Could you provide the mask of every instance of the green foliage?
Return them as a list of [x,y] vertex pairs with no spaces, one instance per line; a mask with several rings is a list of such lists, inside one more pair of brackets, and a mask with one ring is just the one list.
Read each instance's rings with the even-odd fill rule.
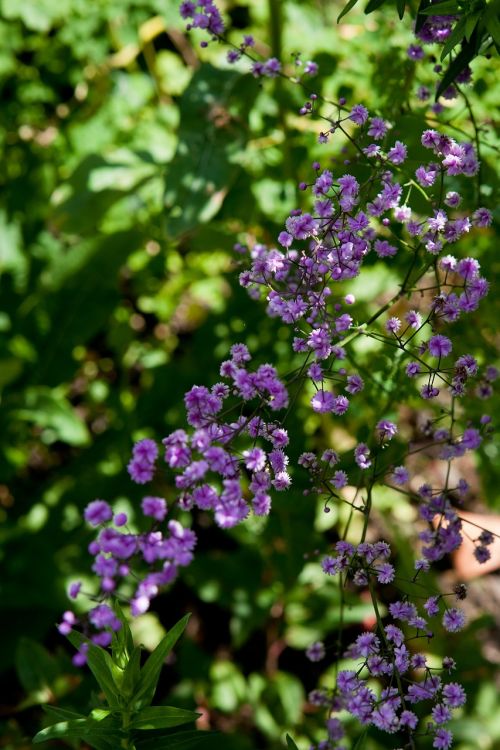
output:
[[[456,16],[456,21],[452,32],[444,44],[441,53],[441,61],[457,53],[452,57],[436,91],[436,99],[454,82],[459,74],[480,54],[489,56],[492,51],[500,52],[500,4],[498,0],[445,0],[433,3],[429,0],[420,0],[416,13],[415,27],[417,31],[421,28],[426,18],[430,16]],[[369,14],[387,5],[394,5],[394,0],[369,0],[363,12]],[[337,18],[337,23],[356,6],[358,0],[349,0]],[[407,4],[404,0],[395,0],[395,4],[399,19],[403,19]]]
[[[69,632],[68,639],[76,648],[87,647],[87,663],[105,698],[106,705],[95,708],[85,717],[63,709],[47,707],[49,715],[61,720],[39,731],[32,741],[37,744],[54,739],[80,739],[97,748],[135,747],[136,733],[151,730],[156,731],[155,740],[160,747],[163,740],[173,747],[189,748],[197,744],[196,733],[188,738],[186,733],[161,735],[158,731],[194,722],[200,714],[180,708],[168,706],[151,706],[162,667],[176,642],[186,627],[189,616],[182,618],[165,636],[149,656],[144,666],[140,668],[140,649],[133,646],[132,634],[126,618],[118,607],[122,627],[115,636],[111,655],[104,649],[94,644],[76,631]],[[24,682],[39,682],[41,675],[36,673],[36,665],[32,674],[27,675],[24,667]],[[146,740],[144,747],[148,747]]]

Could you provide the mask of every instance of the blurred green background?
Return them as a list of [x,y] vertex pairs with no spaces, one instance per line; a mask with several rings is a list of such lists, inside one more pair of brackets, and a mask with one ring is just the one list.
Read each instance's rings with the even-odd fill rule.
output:
[[[69,581],[89,575],[88,532],[81,523],[81,510],[92,498],[104,498],[133,515],[141,496],[125,471],[133,440],[147,436],[160,438],[183,423],[183,394],[193,383],[210,384],[218,380],[218,364],[232,343],[245,340],[261,361],[278,361],[283,373],[293,368],[288,333],[237,285],[240,258],[233,251],[234,242],[274,241],[288,211],[298,203],[297,182],[310,179],[310,163],[326,154],[317,143],[318,125],[296,115],[302,103],[301,92],[278,81],[261,84],[248,75],[243,64],[230,69],[219,44],[200,52],[198,36],[186,37],[174,0],[4,0],[0,1],[0,145],[2,152],[0,211],[0,512],[1,566],[0,747],[26,749],[42,720],[42,702],[83,707],[93,686],[88,677],[71,666],[69,648],[53,627],[67,605],[66,590]],[[136,626],[138,639],[151,646],[186,610],[193,613],[188,631],[162,681],[162,691],[178,704],[205,708],[204,726],[222,730],[213,748],[280,748],[287,730],[304,749],[319,733],[320,717],[304,716],[305,697],[325,668],[308,662],[302,650],[319,637],[333,644],[339,622],[339,591],[320,574],[315,555],[335,539],[336,508],[327,517],[312,498],[302,496],[305,478],[297,474],[293,491],[276,499],[272,518],[224,533],[205,522],[200,525],[197,559]],[[391,11],[366,17],[357,9],[336,26],[342,3],[323,0],[245,0],[223,4],[231,38],[238,43],[243,30],[255,34],[261,52],[289,60],[298,51],[321,66],[313,88],[327,97],[343,96],[397,121],[397,134],[415,143],[431,112],[416,100],[415,66],[404,53],[412,38],[410,18],[401,23]],[[476,633],[491,632],[494,616],[481,613],[466,635],[447,645],[463,669],[471,702],[455,726],[459,750],[493,750],[500,746],[500,714],[495,712],[498,657],[481,650]],[[292,464],[301,451],[332,444],[350,447],[350,436],[299,401],[290,422]],[[492,294],[461,339],[486,364],[497,354],[498,295]],[[399,266],[372,262],[355,288],[361,318],[397,283]],[[498,92],[494,66],[477,59],[470,98],[479,122],[492,121]],[[476,499],[500,509],[498,447],[490,442],[480,456],[475,477]],[[497,240],[492,227],[466,241],[491,280],[498,270]],[[413,532],[413,510],[402,501],[384,528],[399,544],[402,561]],[[493,166],[499,143],[490,131],[484,133],[482,199],[488,206],[497,184]],[[379,367],[382,379],[391,366],[376,350],[358,349],[360,366]],[[370,613],[369,605],[353,597],[345,615],[354,631]],[[455,105],[445,119],[470,134],[465,106]],[[374,732],[365,738],[365,748],[393,747]],[[395,504],[393,496],[381,494],[377,501],[380,516]],[[373,413],[353,413],[353,431],[369,422]],[[338,144],[327,147],[335,169],[344,157]],[[155,489],[172,499],[172,488],[165,479]],[[438,655],[443,645],[437,637],[431,648]],[[433,81],[429,62],[422,75]]]

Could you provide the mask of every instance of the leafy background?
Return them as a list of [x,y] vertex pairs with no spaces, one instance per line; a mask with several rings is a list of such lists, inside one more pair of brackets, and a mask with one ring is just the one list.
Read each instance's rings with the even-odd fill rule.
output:
[[[70,665],[71,650],[53,627],[67,605],[66,590],[69,581],[89,575],[88,534],[81,522],[81,510],[92,498],[103,497],[133,517],[141,497],[125,472],[132,441],[145,436],[160,437],[183,423],[182,395],[193,383],[210,384],[218,380],[218,364],[234,341],[246,341],[261,361],[278,359],[282,373],[294,368],[288,352],[288,334],[238,287],[234,242],[273,241],[288,210],[296,205],[298,180],[309,178],[312,159],[325,157],[316,142],[317,127],[295,114],[303,102],[299,91],[278,81],[259,84],[241,66],[230,70],[220,45],[200,52],[196,35],[187,39],[173,0],[2,0],[0,18],[0,139],[3,161],[0,207],[0,444],[0,617],[2,622],[0,748],[31,748],[31,737],[43,724],[43,702],[79,709],[88,702],[93,685],[88,676]],[[272,518],[223,533],[201,519],[197,560],[135,627],[135,637],[150,648],[187,610],[193,613],[185,636],[161,679],[160,697],[180,706],[205,710],[200,726],[222,730],[211,746],[238,750],[283,748],[285,731],[291,731],[302,749],[319,733],[316,717],[304,714],[306,692],[315,686],[325,667],[308,663],[302,650],[318,637],[333,645],[339,623],[339,591],[319,573],[315,555],[333,540],[340,510],[326,514],[302,493],[304,478],[297,474],[293,492],[276,500]],[[230,38],[238,42],[242,29],[255,33],[261,52],[291,60],[295,51],[320,63],[315,89],[330,98],[344,96],[398,121],[398,135],[415,142],[430,111],[415,100],[415,68],[404,53],[412,38],[410,18],[401,23],[389,8],[366,17],[358,6],[336,26],[342,4],[322,0],[225,2]],[[491,634],[495,618],[480,606],[466,635],[448,645],[465,675],[470,704],[455,726],[459,750],[492,750],[500,744],[500,719],[495,710],[499,646]],[[292,462],[302,450],[349,440],[334,424],[311,413],[300,400],[290,422]],[[500,313],[494,292],[462,336],[483,363],[493,360],[499,347],[494,327]],[[476,507],[500,508],[498,446],[489,442],[472,469],[477,491]],[[404,563],[414,518],[412,508],[383,493],[376,499],[379,518],[398,545],[399,560]],[[467,91],[479,123],[495,117],[495,66],[480,58],[473,63],[475,84]],[[372,311],[396,278],[383,264],[372,263],[355,289],[362,311]],[[497,186],[494,163],[499,144],[490,130],[484,133],[482,199],[490,202]],[[499,269],[494,228],[469,241],[491,280]],[[354,633],[371,613],[367,603],[353,598],[345,616]],[[356,352],[361,366],[376,363],[387,377],[391,367],[374,350]],[[470,133],[466,108],[456,104],[444,118]],[[389,746],[373,731],[364,740],[366,749]],[[335,168],[343,157],[335,144],[327,153]],[[354,427],[362,430],[372,415],[355,414]],[[477,585],[491,596],[493,576]],[[173,491],[166,481],[156,489],[170,499]],[[431,648],[440,654],[443,645],[437,637]],[[432,62],[422,73],[432,82]]]

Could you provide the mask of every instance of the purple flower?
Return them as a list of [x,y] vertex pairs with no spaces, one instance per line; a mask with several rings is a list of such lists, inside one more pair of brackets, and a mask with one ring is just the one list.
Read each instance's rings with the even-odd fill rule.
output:
[[377,574],[377,579],[379,583],[383,584],[387,584],[391,583],[394,579],[395,575],[395,571],[393,566],[389,563],[383,563],[375,567]]
[[442,693],[444,702],[452,708],[458,708],[465,704],[466,700],[466,696],[464,688],[459,683],[449,683],[443,687]]
[[398,165],[404,162],[407,156],[407,146],[400,141],[396,141],[395,145],[390,149],[387,155],[388,160],[394,164]]
[[341,489],[347,485],[348,479],[347,473],[341,470],[337,470],[334,474],[332,478],[332,483],[336,489]]
[[95,500],[87,505],[84,511],[84,518],[90,525],[94,527],[107,522],[113,518],[113,512],[108,503],[102,500]]
[[385,327],[388,333],[397,334],[401,327],[401,320],[396,317],[392,317],[385,323]]
[[429,616],[433,616],[439,613],[439,596],[430,596],[426,601],[423,606]]
[[447,750],[452,746],[453,737],[452,732],[443,728],[439,728],[436,732],[433,743],[433,748],[436,748],[436,750]]
[[376,428],[379,434],[380,440],[390,440],[398,433],[397,425],[392,422],[388,420],[381,420],[377,423]]
[[319,413],[324,413],[333,411],[335,403],[335,398],[331,392],[321,390],[316,393],[311,399],[311,403],[313,410]]
[[457,632],[463,629],[465,625],[466,620],[466,616],[463,610],[459,610],[455,608],[449,608],[444,614],[442,620],[443,627],[449,632]]
[[487,227],[491,225],[492,221],[492,214],[487,208],[481,207],[476,210],[473,215],[473,222],[475,226],[480,227]]
[[154,465],[148,461],[137,458],[133,458],[129,463],[127,467],[129,474],[133,481],[139,484],[144,484],[151,481],[154,474]]
[[322,660],[325,656],[325,649],[324,645],[321,641],[317,641],[312,644],[308,647],[306,651],[306,655],[309,660],[313,662],[317,662]]
[[68,594],[70,598],[75,599],[77,598],[83,584],[79,581],[72,583],[69,587]]
[[404,466],[397,466],[394,470],[391,476],[392,481],[397,485],[401,485],[407,483],[409,480],[409,473]]
[[452,715],[450,710],[448,706],[444,704],[437,704],[432,710],[432,717],[437,725],[444,724],[450,721]]
[[355,124],[359,125],[363,125],[367,121],[369,114],[368,110],[361,104],[357,104],[352,107],[349,117]]
[[421,46],[413,44],[407,48],[407,54],[410,59],[415,60],[419,60],[423,59],[425,55],[424,51]]
[[433,357],[438,358],[444,357],[448,355],[452,350],[452,344],[449,338],[439,334],[434,336],[429,340],[428,344],[428,348],[429,352]]
[[101,604],[89,611],[89,620],[96,629],[110,628],[115,631],[119,630],[121,627],[121,623],[111,608],[105,604]]
[[127,524],[128,518],[126,513],[119,513],[114,515],[113,521],[115,526],[120,527],[121,527]]
[[354,453],[355,461],[361,469],[367,469],[371,466],[370,451],[369,447],[365,443],[361,443],[356,446]]
[[317,63],[314,62],[309,60],[305,62],[304,69],[304,74],[311,76],[315,76],[318,72],[319,69]]
[[368,129],[368,135],[372,137],[376,140],[381,140],[385,135],[388,129],[387,123],[381,118],[375,117],[370,119],[370,125]]
[[143,498],[141,505],[142,511],[145,516],[149,516],[159,521],[163,521],[167,513],[167,506],[166,502],[163,498],[151,496],[147,496]]

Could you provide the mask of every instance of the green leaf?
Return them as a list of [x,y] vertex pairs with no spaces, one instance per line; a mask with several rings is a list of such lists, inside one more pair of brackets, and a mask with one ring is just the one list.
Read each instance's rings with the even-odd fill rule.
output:
[[44,705],[43,709],[50,717],[64,721],[85,718],[83,715],[73,711],[56,706]]
[[383,5],[386,1],[387,0],[369,0],[369,1],[364,11],[365,14],[368,14],[376,10]]
[[134,647],[129,657],[128,663],[126,665],[123,673],[123,677],[121,687],[123,695],[127,698],[133,696],[138,686],[140,678],[140,663],[141,651],[140,647]]
[[177,726],[188,723],[194,722],[201,714],[187,710],[168,706],[151,706],[143,709],[135,715],[131,723],[131,727],[138,730],[162,729]]
[[92,738],[101,739],[108,739],[116,742],[116,747],[118,747],[121,740],[120,724],[118,719],[112,718],[101,721],[96,721],[89,717],[85,718],[59,722],[40,731],[33,739],[33,743],[38,744],[53,739],[60,739],[64,738],[73,739],[81,739],[91,743]]
[[451,63],[443,77],[436,92],[436,101],[441,94],[455,79],[459,74],[468,64],[473,58],[475,54],[475,50],[472,43],[465,43],[460,52]]
[[415,23],[415,33],[418,33],[421,29],[426,21],[425,10],[431,6],[431,0],[421,0],[417,13]]
[[22,233],[20,227],[17,223],[10,223],[6,213],[3,209],[0,212],[0,278],[3,273],[8,272],[14,276],[17,288],[21,290],[24,286],[28,270],[28,257],[23,251]]
[[463,39],[465,30],[465,18],[463,17],[459,19],[459,20],[448,38],[445,43],[442,50],[440,58],[442,62],[446,56],[450,54],[450,53],[459,42]]
[[[16,655],[16,666],[19,679],[24,689],[28,693],[43,692],[49,689],[49,686],[57,676],[57,667],[54,660],[46,650],[39,644],[33,640],[24,637],[19,640]],[[46,695],[44,700],[48,699]]]
[[286,737],[287,747],[290,750],[298,750],[298,747],[292,738],[287,733]]
[[477,12],[473,14],[466,17],[465,28],[465,37],[468,43],[476,26],[482,15],[482,12]]
[[253,77],[230,71],[216,69],[205,63],[197,71],[182,97],[180,106],[181,116],[178,147],[174,159],[170,162],[165,181],[166,231],[168,238],[175,238],[212,219],[220,210],[228,192],[234,184],[241,171],[238,159],[247,141],[249,132],[247,127],[243,125],[247,120],[249,108],[257,94],[257,84]]
[[187,625],[190,615],[188,614],[173,626],[173,627],[162,640],[150,655],[141,671],[141,675],[137,689],[133,697],[134,704],[141,708],[149,705],[152,701],[160,674],[162,668],[168,655]]
[[116,669],[108,652],[92,643],[81,634],[76,631],[72,631],[68,634],[68,638],[73,645],[78,648],[84,643],[88,643],[87,663],[105,696],[108,703],[112,708],[117,708],[121,707],[122,703],[114,676]]
[[194,730],[170,734],[164,737],[158,737],[151,739],[137,740],[136,744],[137,750],[187,750],[203,741],[212,739],[218,734],[214,732],[198,731]]
[[21,407],[13,410],[12,415],[17,419],[34,424],[43,429],[50,430],[53,434],[53,440],[59,440],[73,446],[87,445],[89,441],[89,433],[85,424],[76,413],[72,406],[66,398],[61,389],[51,389],[43,386],[27,388],[24,397],[24,402]]
[[493,40],[498,52],[500,52],[500,21],[497,14],[493,3],[488,6],[488,8],[484,16],[484,24],[488,32],[491,36]]
[[354,746],[353,745],[353,750],[361,750],[365,743],[367,735],[367,731],[366,728],[358,738]]
[[419,10],[419,13],[427,16],[438,15],[442,15],[458,13],[460,9],[456,1],[457,0],[445,0],[440,3],[435,3],[431,6],[424,9]]
[[344,7],[340,14],[338,15],[337,19],[337,23],[339,23],[342,18],[357,4],[358,0],[349,0],[349,1]]
[[402,20],[404,16],[406,3],[406,0],[396,0],[396,6],[399,18]]
[[113,633],[111,648],[112,652],[112,659],[117,666],[123,669],[127,666],[130,657],[134,649],[134,645],[132,633],[126,616],[116,599],[113,603],[113,608],[122,625],[120,629]]
[[70,3],[66,0],[55,3],[51,0],[24,0],[21,3],[16,0],[3,0],[2,7],[2,15],[10,19],[18,18],[25,24],[28,29],[38,32],[45,33],[56,23],[62,19],[68,12],[70,8]]

